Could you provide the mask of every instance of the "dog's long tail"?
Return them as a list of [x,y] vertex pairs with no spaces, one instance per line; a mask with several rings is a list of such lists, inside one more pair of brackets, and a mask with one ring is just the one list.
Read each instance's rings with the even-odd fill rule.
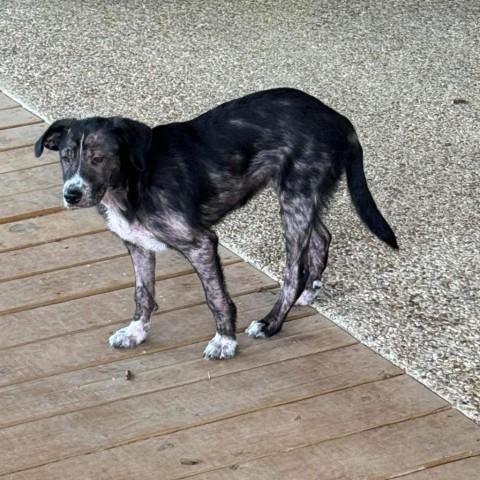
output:
[[363,166],[363,151],[361,146],[356,139],[352,144],[352,148],[347,156],[345,165],[347,182],[352,201],[360,218],[375,235],[393,248],[398,249],[397,241],[393,231],[378,209],[368,187]]

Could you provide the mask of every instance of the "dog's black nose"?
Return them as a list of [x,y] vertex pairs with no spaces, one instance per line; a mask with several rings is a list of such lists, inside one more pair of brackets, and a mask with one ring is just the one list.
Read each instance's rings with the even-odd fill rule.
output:
[[64,197],[67,203],[71,205],[75,205],[75,204],[79,203],[82,197],[82,191],[78,188],[68,188],[64,193]]

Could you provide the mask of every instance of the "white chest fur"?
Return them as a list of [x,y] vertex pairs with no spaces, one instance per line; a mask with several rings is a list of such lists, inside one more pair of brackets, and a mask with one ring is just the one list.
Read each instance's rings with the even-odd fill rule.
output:
[[148,250],[158,252],[166,249],[167,247],[164,243],[158,240],[154,235],[138,222],[129,223],[121,213],[116,204],[108,202],[109,204],[105,203],[107,222],[109,229],[118,235],[122,239],[131,243],[142,247]]

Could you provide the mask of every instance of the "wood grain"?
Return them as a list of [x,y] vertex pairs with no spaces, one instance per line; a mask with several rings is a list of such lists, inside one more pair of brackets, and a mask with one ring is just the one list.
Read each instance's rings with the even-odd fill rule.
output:
[[87,209],[78,209],[80,210],[61,211],[57,213],[41,217],[31,218],[26,220],[0,224],[0,252],[9,251],[22,248],[29,247],[68,238],[72,238],[87,234],[97,233],[106,230],[105,220],[94,211]]
[[[20,105],[8,96],[1,92],[0,93],[0,110],[8,109],[16,107],[19,107]],[[5,112],[2,112],[1,115],[2,117]]]
[[19,194],[30,193],[47,188],[56,187],[59,195],[61,195],[62,187],[62,177],[61,168],[57,161],[51,164],[41,165],[0,174],[0,197],[6,197]]
[[[125,478],[132,480],[156,480],[161,470],[163,479],[177,479],[196,472],[203,472],[223,466],[227,467],[223,478],[236,478],[236,468],[250,458],[256,458],[313,443],[326,442],[391,423],[403,421],[433,412],[445,406],[445,401],[431,402],[430,392],[406,376],[402,375],[388,380],[371,383],[306,399],[192,428],[120,446],[112,449],[97,451],[86,457],[82,455],[35,469],[11,478],[38,480],[45,478],[52,480],[78,477],[81,472],[84,479]],[[292,478],[302,478],[302,468]],[[193,465],[181,460],[194,460],[199,461]],[[149,459],[143,462],[132,462],[136,458]],[[105,465],[109,465],[108,476],[104,474]],[[262,478],[276,478],[267,476]]]
[[15,150],[0,151],[0,174],[26,169],[34,169],[43,165],[56,164],[60,170],[58,152],[47,150],[44,151],[41,157],[35,159],[33,145],[28,146],[14,149]]
[[[95,234],[65,239],[28,248],[0,253],[0,263],[3,269],[0,273],[0,282],[36,275],[66,268],[88,264],[128,255],[127,249],[119,238],[108,231]],[[223,262],[231,263],[242,260],[224,247],[220,247],[219,252]],[[157,262],[162,263],[163,253],[158,253]],[[168,255],[181,256],[177,253],[169,250]]]
[[39,123],[33,125],[23,126],[4,130],[0,130],[0,152],[1,152],[27,146],[33,146],[40,136],[43,134],[47,127],[46,123]]
[[[195,320],[197,328],[190,333],[182,335],[182,328],[178,318],[168,324],[160,315],[147,342],[135,350],[111,349],[107,347],[105,329],[56,339],[47,353],[35,352],[39,362],[33,363],[31,354],[25,348],[16,348],[0,354],[0,365],[8,358],[13,370],[23,370],[28,373],[22,377],[24,381],[13,391],[8,387],[0,388],[0,405],[3,409],[1,427],[77,410],[120,399],[175,387],[202,380],[207,363],[210,378],[232,373],[357,343],[353,338],[335,328],[330,322],[317,315],[299,318],[292,314],[283,333],[265,342],[249,339],[243,334],[239,336],[239,351],[235,362],[206,362],[201,356],[207,341],[214,335],[214,325],[211,313],[207,307],[181,310],[182,317],[192,325]],[[265,307],[241,309],[240,332],[260,314],[265,312]],[[55,363],[57,374],[42,378],[52,362],[51,351],[69,351],[69,356],[60,356]],[[122,380],[127,369],[134,373],[135,381],[121,388],[111,379]],[[92,346],[87,350],[83,348],[86,343]],[[185,371],[179,374],[182,367]]]
[[[37,466],[71,456],[94,451],[98,449],[132,442],[155,435],[164,434],[299,400],[381,379],[388,375],[400,374],[399,370],[363,346],[355,345],[350,347],[311,355],[209,379],[207,374],[211,362],[202,360],[203,370],[200,377],[203,381],[162,391],[117,401],[99,406],[3,429],[0,439],[0,450],[3,460],[0,464],[0,474]],[[177,372],[181,375],[182,365],[176,365]],[[239,393],[248,389],[248,395]]]
[[[286,451],[240,464],[233,473],[228,468],[194,476],[191,478],[212,480],[225,479],[230,474],[232,478],[245,480],[273,478],[281,480],[295,478],[300,470],[302,480],[365,479],[377,480],[397,477],[414,469],[418,469],[434,460],[445,462],[449,458],[456,458],[460,455],[472,455],[470,449],[480,437],[479,428],[461,414],[452,410],[448,410],[419,418],[377,428],[342,438]],[[473,453],[480,454],[480,444]]]
[[21,107],[14,108],[10,108],[6,111],[2,111],[0,117],[0,130],[12,128],[34,124],[39,123],[43,123],[43,120],[39,118],[27,110]]

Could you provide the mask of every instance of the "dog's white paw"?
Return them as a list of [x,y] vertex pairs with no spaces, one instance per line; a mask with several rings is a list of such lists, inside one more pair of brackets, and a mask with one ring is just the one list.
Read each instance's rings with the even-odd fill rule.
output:
[[204,351],[203,356],[208,359],[226,359],[234,357],[237,345],[237,341],[227,336],[216,333],[215,337],[210,340],[207,346]]
[[265,338],[266,336],[263,330],[264,326],[265,325],[261,322],[257,321],[252,321],[245,331],[245,333],[249,336],[253,338]]
[[109,346],[116,348],[134,348],[146,340],[149,329],[149,324],[138,320],[133,320],[128,326],[117,331],[109,338]]
[[305,306],[310,305],[313,300],[317,297],[320,291],[322,284],[320,280],[315,280],[312,285],[313,288],[306,288],[302,293],[295,303],[295,305]]

